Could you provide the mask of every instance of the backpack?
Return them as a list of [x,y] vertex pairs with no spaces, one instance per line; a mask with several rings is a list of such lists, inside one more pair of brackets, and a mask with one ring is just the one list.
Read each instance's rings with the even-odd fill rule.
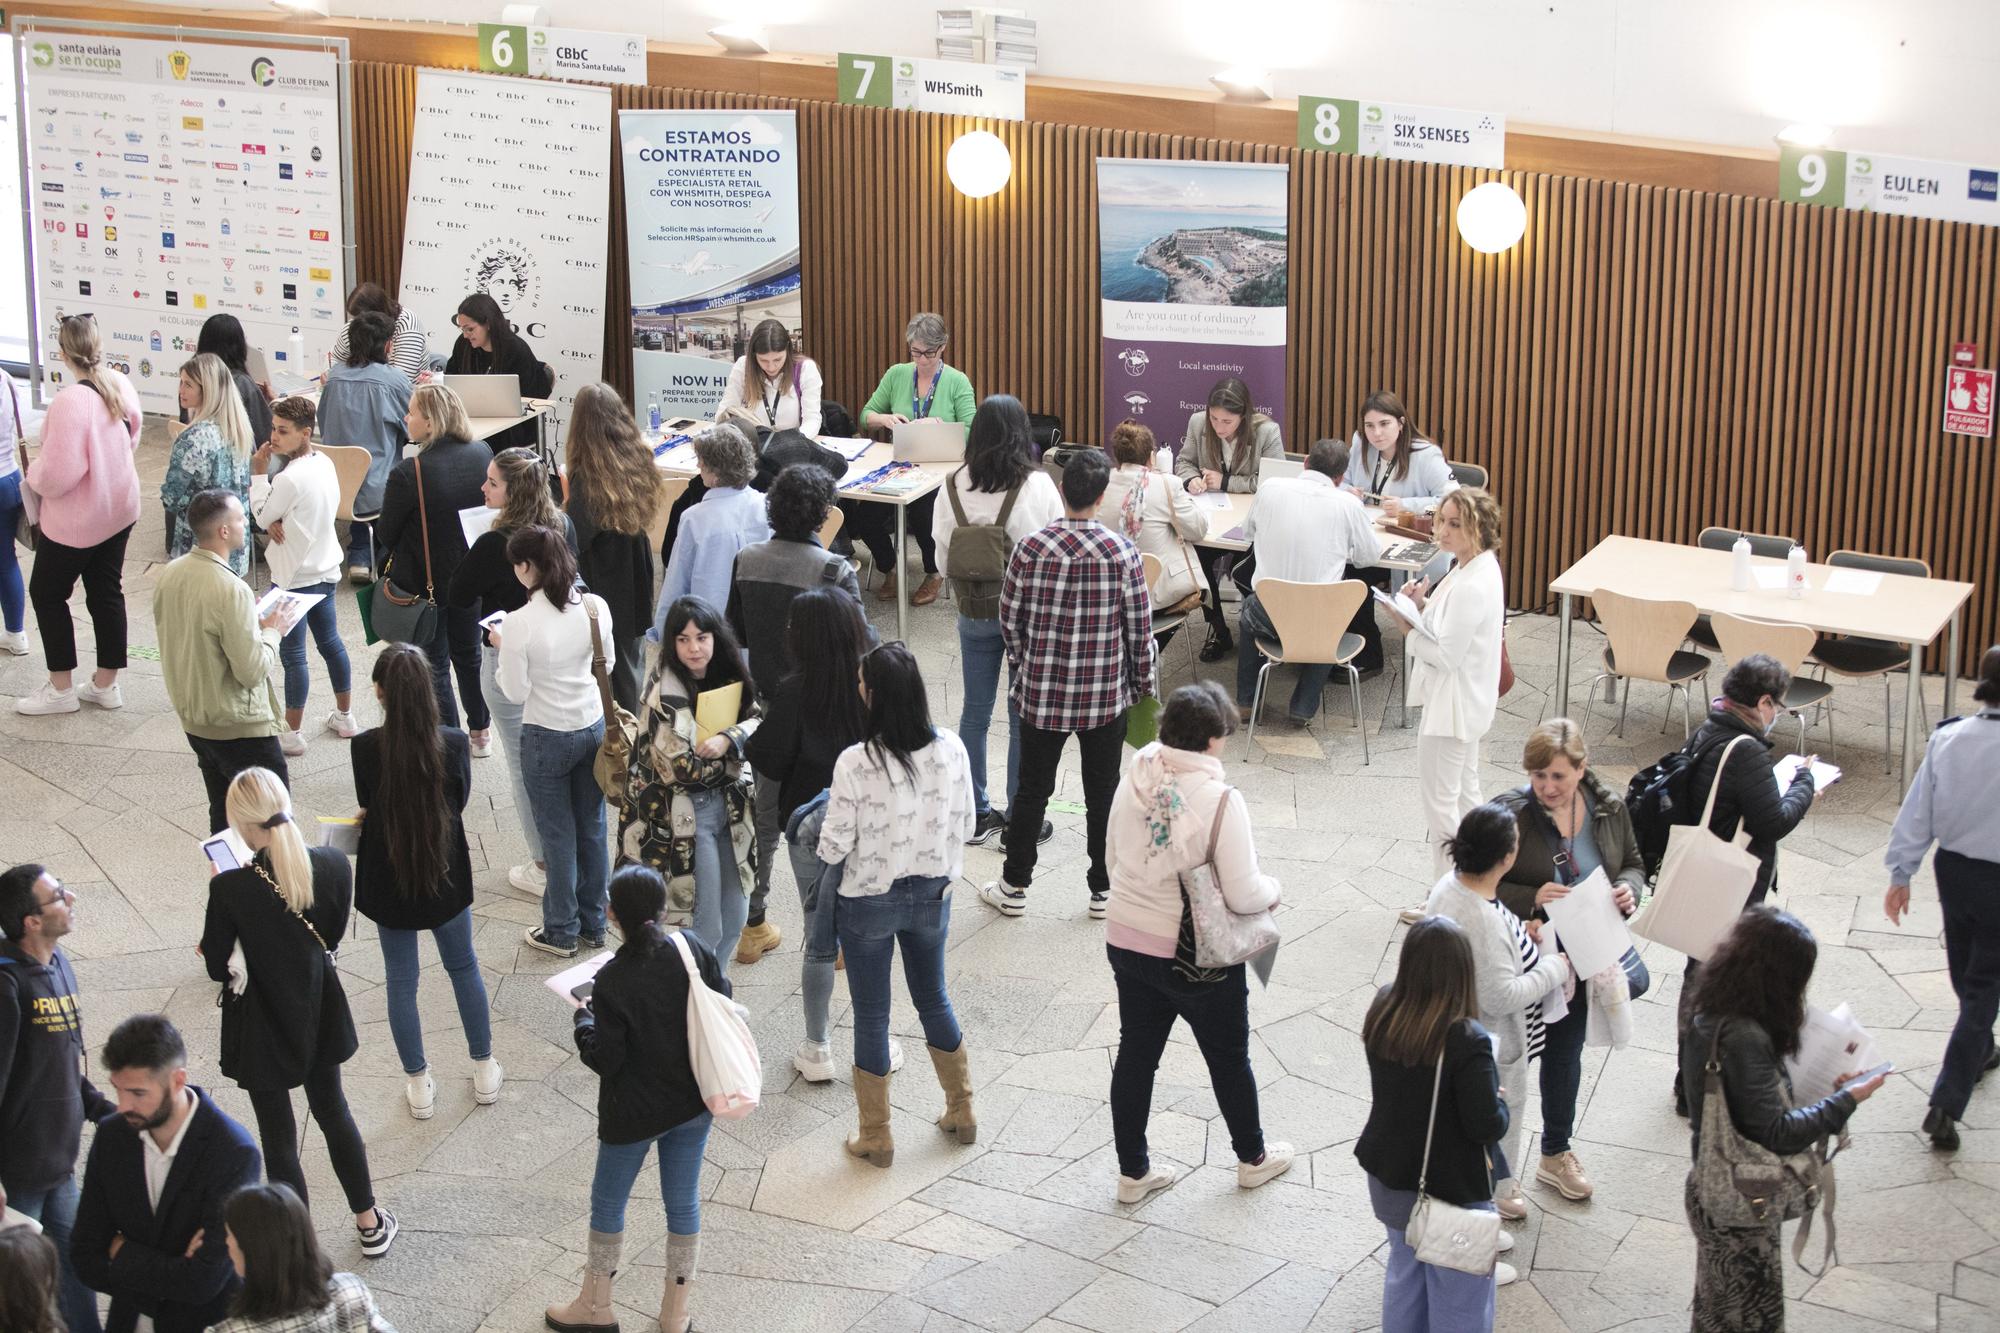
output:
[[1706,793],[1691,790],[1692,774],[1707,753],[1732,739],[1726,735],[1697,750],[1688,746],[1669,753],[1653,764],[1639,770],[1628,783],[1625,800],[1647,881],[1653,882],[1666,851],[1671,827],[1696,823]]
[[1019,484],[1007,492],[994,523],[969,525],[961,501],[956,479],[966,470],[962,467],[953,471],[944,486],[956,522],[947,547],[947,568],[960,615],[971,619],[993,620],[999,617],[1001,588],[1014,544],[1005,527],[1020,490]]

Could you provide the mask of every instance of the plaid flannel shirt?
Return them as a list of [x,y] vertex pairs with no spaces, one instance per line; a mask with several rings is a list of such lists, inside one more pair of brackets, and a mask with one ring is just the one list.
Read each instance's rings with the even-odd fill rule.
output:
[[1097,522],[1064,517],[1021,540],[1013,549],[1003,583],[999,621],[1011,672],[1010,694],[1025,723],[1047,731],[1079,731],[1105,725],[1155,688],[1150,600],[1138,551],[1130,541]]

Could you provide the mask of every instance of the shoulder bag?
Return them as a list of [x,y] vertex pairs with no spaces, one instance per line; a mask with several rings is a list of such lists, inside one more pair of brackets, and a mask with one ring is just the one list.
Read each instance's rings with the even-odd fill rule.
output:
[[630,760],[639,729],[638,720],[615,701],[608,678],[608,659],[604,649],[598,614],[589,594],[584,594],[583,604],[590,623],[592,642],[592,672],[598,686],[605,720],[604,735],[593,763],[593,774],[606,799],[622,810],[630,800]]
[[1726,841],[1709,830],[1725,767],[1737,746],[1753,738],[1740,735],[1730,741],[1721,756],[1702,812],[1697,822],[1672,826],[1657,880],[1656,891],[1630,925],[1631,932],[1698,959],[1707,958],[1740,915],[1756,880],[1760,861],[1737,841]]
[[1497,1210],[1460,1207],[1440,1200],[1427,1194],[1427,1171],[1440,1095],[1444,1052],[1440,1048],[1415,1204],[1405,1226],[1405,1240],[1421,1263],[1481,1276],[1493,1273],[1499,1247],[1500,1219]]
[[1227,905],[1215,863],[1216,847],[1232,788],[1226,788],[1217,806],[1205,861],[1179,875],[1187,901],[1196,945],[1196,961],[1202,968],[1222,968],[1245,962],[1267,950],[1274,950],[1281,936],[1269,908],[1248,914],[1238,914]]
[[31,552],[36,549],[40,540],[39,515],[39,498],[28,485],[29,454],[19,411],[17,393],[9,377],[7,387],[15,430],[15,442],[20,505],[15,532],[9,537]]
[[424,563],[424,594],[406,593],[397,586],[392,573],[378,582],[372,608],[371,623],[373,631],[379,639],[426,647],[434,640],[440,611],[436,602],[428,537],[428,522],[419,457],[413,459]]
[[681,930],[671,934],[688,974],[686,1037],[690,1066],[707,1110],[718,1119],[742,1119],[755,1109],[761,1097],[761,1055],[740,1006],[707,985]]

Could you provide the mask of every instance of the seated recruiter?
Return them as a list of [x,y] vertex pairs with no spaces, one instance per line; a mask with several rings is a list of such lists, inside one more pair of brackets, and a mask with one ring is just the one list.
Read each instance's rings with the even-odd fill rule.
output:
[[[554,392],[555,376],[553,369],[539,360],[526,340],[514,329],[493,297],[484,292],[475,292],[462,299],[454,319],[460,332],[446,365],[447,375],[516,374],[521,395],[528,398],[546,398]],[[538,438],[536,422],[525,421],[485,438],[494,452],[516,446],[535,447]]]
[[[1208,492],[1252,493],[1256,490],[1261,459],[1285,456],[1279,423],[1255,409],[1252,393],[1242,379],[1232,376],[1217,382],[1211,389],[1204,409],[1191,414],[1174,469],[1189,494],[1198,496]],[[1210,597],[1204,611],[1210,631],[1200,657],[1203,662],[1220,661],[1235,647],[1221,604],[1218,571],[1227,552],[1204,546],[1195,549]]]
[[399,303],[378,283],[362,282],[348,296],[344,312],[350,323],[337,338],[333,350],[335,361],[345,361],[349,354],[351,322],[366,313],[380,313],[390,320],[393,328],[389,363],[414,385],[426,373],[429,359],[427,334],[414,310]]
[[[926,312],[914,316],[905,329],[910,363],[890,366],[863,407],[862,429],[887,433],[897,425],[916,419],[930,418],[971,425],[978,400],[968,376],[943,362],[950,334],[941,316]],[[895,519],[889,506],[859,502],[844,504],[849,530],[869,547],[877,566],[887,577],[877,595],[891,601],[897,594],[903,552],[894,549]],[[917,606],[934,602],[942,590],[933,533],[935,494],[928,494],[906,506],[906,530],[919,546],[926,578],[910,599]]]
[[737,554],[745,547],[771,539],[766,499],[749,487],[756,467],[754,447],[740,428],[726,424],[712,427],[694,442],[696,460],[707,489],[701,502],[687,513],[670,552],[649,638],[659,643],[659,628],[674,602],[692,595],[719,609],[728,604]]
[[[1416,429],[1401,399],[1392,392],[1377,389],[1364,401],[1360,423],[1350,442],[1350,458],[1343,484],[1370,506],[1381,504],[1392,521],[1405,522],[1411,517],[1432,515],[1441,496],[1459,486],[1440,447]],[[1372,597],[1361,605],[1347,631],[1361,634],[1365,644],[1354,665],[1371,676],[1383,667],[1382,640]],[[1374,570],[1363,576],[1372,586],[1387,588],[1391,583],[1391,570]],[[1434,582],[1442,574],[1441,570],[1430,571]]]

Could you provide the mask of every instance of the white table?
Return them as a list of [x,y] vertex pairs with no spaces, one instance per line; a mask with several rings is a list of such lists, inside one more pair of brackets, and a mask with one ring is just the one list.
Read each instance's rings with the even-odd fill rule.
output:
[[[473,440],[487,440],[510,428],[532,420],[537,422],[538,448],[545,460],[553,462],[553,451],[546,438],[547,425],[552,408],[552,400],[523,398],[523,412],[513,417],[469,417]],[[316,383],[299,395],[312,401],[317,409],[323,386]],[[337,444],[341,441],[323,441],[323,443]]]

